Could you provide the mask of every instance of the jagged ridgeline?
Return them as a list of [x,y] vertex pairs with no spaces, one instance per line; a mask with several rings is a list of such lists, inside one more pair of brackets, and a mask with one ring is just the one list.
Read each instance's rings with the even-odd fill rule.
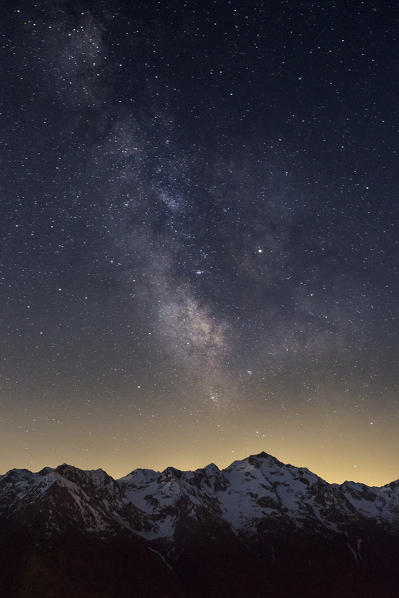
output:
[[377,488],[357,483],[329,484],[306,469],[284,464],[266,453],[260,453],[220,470],[213,464],[195,471],[182,472],[171,467],[162,472],[139,469],[116,481],[102,470],[84,471],[68,465],[33,473],[27,470],[12,470],[0,478],[0,596],[6,598],[82,598],[147,597],[151,598],[276,597],[399,597],[399,576],[397,572],[399,553],[399,481]]

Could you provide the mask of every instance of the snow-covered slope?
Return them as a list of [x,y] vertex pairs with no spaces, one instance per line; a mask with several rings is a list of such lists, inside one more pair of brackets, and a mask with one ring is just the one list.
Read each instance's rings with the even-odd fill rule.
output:
[[48,467],[37,473],[24,470],[13,470],[0,477],[0,594],[2,598],[70,598],[109,598],[117,595],[121,598],[157,598],[161,596],[179,598],[287,598],[292,596],[338,598],[391,598],[398,596],[399,578],[396,571],[399,554],[399,481],[377,489],[359,483],[329,484],[306,469],[286,465],[269,455],[261,453],[233,463],[222,471],[213,464],[195,471],[180,471],[171,467],[162,472],[139,469],[116,481],[102,470],[86,471],[64,464],[54,469]]
[[380,525],[399,525],[399,482],[379,488],[370,488],[362,484],[347,482],[341,485],[329,484],[305,468],[297,468],[290,465],[285,465],[265,452],[240,461],[236,461],[224,470],[220,470],[213,464],[193,472],[183,472],[170,468],[161,473],[145,470],[137,470],[118,481],[126,498],[144,512],[149,530],[145,535],[149,538],[165,536],[172,536],[178,522],[183,515],[200,520],[207,516],[228,524],[235,533],[255,534],[268,523],[278,523],[293,526],[298,529],[308,528],[315,532],[341,532],[348,524],[358,522],[363,519],[372,519]]
[[24,470],[12,470],[0,478],[0,519],[23,518],[28,526],[40,519],[45,521],[46,529],[56,531],[72,525],[87,533],[103,536],[114,535],[122,530],[150,540],[167,539],[172,541],[179,526],[190,521],[198,525],[227,526],[235,535],[258,537],[272,529],[288,527],[297,530],[310,530],[314,534],[343,534],[350,525],[371,521],[382,528],[399,529],[399,481],[380,488],[347,481],[343,485],[329,484],[306,469],[284,464],[266,453],[261,453],[233,463],[223,471],[213,464],[195,471],[180,471],[170,467],[162,472],[139,469],[116,481],[101,470],[85,471],[64,464],[54,469],[48,467],[37,473]]
[[[55,469],[45,468],[36,474],[25,470],[10,470],[0,481],[0,518],[25,520],[28,526],[34,526],[40,519],[48,530],[59,531],[67,526],[75,527],[81,530],[102,534],[110,534],[118,529],[117,511],[123,507],[124,503],[120,488],[116,482],[102,470],[90,471],[83,471],[67,465],[61,465]],[[114,514],[111,509],[115,510]]]

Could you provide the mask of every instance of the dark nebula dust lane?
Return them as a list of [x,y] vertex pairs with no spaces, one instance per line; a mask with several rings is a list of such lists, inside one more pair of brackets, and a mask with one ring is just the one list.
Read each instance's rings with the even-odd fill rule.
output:
[[330,481],[354,479],[379,485],[398,477],[398,359],[399,353],[398,214],[398,12],[395,2],[328,3],[208,1],[124,3],[59,1],[53,2],[4,2],[1,7],[0,178],[0,470],[19,466],[34,469],[67,461],[82,467],[102,467],[117,476],[140,466],[160,469],[168,465],[189,469],[214,461],[223,467],[236,458],[264,450],[296,465],[305,465]]

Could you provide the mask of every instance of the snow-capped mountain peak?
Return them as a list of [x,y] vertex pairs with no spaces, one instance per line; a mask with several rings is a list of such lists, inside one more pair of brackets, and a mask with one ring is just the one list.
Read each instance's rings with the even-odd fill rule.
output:
[[38,505],[54,507],[62,494],[62,507],[58,510],[56,527],[75,524],[81,526],[89,533],[114,534],[119,529],[152,540],[165,538],[171,541],[182,521],[191,520],[200,524],[212,520],[218,525],[227,525],[234,534],[243,534],[255,537],[278,524],[295,529],[308,528],[320,533],[342,533],[347,525],[371,519],[382,527],[399,525],[399,485],[395,482],[380,488],[373,488],[359,483],[329,484],[307,469],[284,464],[269,454],[263,452],[235,462],[221,470],[213,463],[194,471],[182,471],[170,466],[161,472],[145,469],[137,469],[117,481],[102,470],[82,470],[65,463],[55,468],[45,467],[36,474],[25,469],[11,470],[0,478],[0,516],[11,518]]

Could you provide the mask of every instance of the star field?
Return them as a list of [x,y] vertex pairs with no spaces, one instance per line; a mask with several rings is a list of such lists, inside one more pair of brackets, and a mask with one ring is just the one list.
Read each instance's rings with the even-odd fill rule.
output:
[[236,458],[264,450],[295,465],[305,465],[330,481],[353,479],[379,484],[398,478],[399,223],[398,10],[393,2],[237,2],[233,0],[125,3],[57,1],[53,2],[4,2],[1,9],[0,180],[0,290],[1,312],[0,425],[1,471],[17,466],[36,469],[66,461],[82,467],[101,467],[118,476],[140,466],[193,468],[213,461],[224,466]]

